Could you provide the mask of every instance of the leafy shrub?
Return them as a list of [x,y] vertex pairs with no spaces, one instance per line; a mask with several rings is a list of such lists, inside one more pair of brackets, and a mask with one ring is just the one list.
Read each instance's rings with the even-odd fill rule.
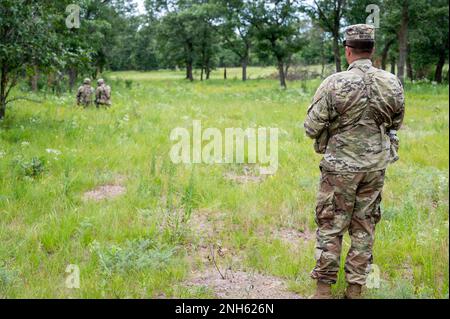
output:
[[15,272],[8,269],[4,265],[0,264],[0,289],[4,289],[15,281],[16,277],[16,273]]
[[133,84],[133,81],[131,80],[125,80],[125,85],[126,89],[131,89]]
[[32,157],[30,161],[22,159],[24,158],[19,157],[14,160],[14,164],[18,170],[19,170],[21,175],[28,177],[33,178],[39,177],[45,170],[45,160],[41,158],[36,157]]
[[116,245],[102,246],[97,242],[91,243],[91,250],[97,255],[103,272],[107,275],[111,275],[114,273],[125,273],[129,271],[140,271],[146,269],[157,270],[161,269],[167,265],[174,253],[176,249],[163,246],[159,246],[152,241],[147,239],[143,240],[139,240],[127,241],[122,247]]

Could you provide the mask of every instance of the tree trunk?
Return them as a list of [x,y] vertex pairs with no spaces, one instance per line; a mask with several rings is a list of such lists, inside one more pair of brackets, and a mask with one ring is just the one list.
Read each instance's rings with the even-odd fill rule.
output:
[[193,75],[193,70],[192,61],[188,61],[187,63],[186,70],[187,75],[186,79],[187,79],[192,82],[194,80]]
[[33,68],[33,75],[31,77],[31,88],[33,92],[37,92],[38,90],[38,89],[39,71],[38,66],[34,65]]
[[205,69],[206,76],[206,80],[209,80],[210,79],[210,75],[211,71],[209,67],[207,66]]
[[96,71],[94,78],[95,79],[100,78],[100,77],[103,72],[103,67],[104,66],[101,65],[97,66]]
[[185,44],[185,54],[186,68],[186,72],[187,74],[186,79],[192,82],[194,81],[193,72],[193,55],[194,47],[192,42],[188,41]]
[[7,75],[7,69],[5,65],[3,65],[1,69],[0,86],[0,119],[2,119],[5,117],[6,107],[6,97]]
[[290,63],[287,63],[285,66],[285,77],[288,78],[288,73],[289,75],[288,71],[289,73]]
[[394,39],[391,40],[386,42],[385,46],[383,49],[381,57],[381,66],[383,70],[386,70],[387,66],[388,55],[389,53],[390,48],[394,42]]
[[55,83],[54,77],[54,73],[53,72],[49,72],[47,78],[47,87],[51,89],[53,94],[55,93],[55,87],[54,83]]
[[407,61],[406,65],[408,78],[412,81],[414,80],[414,75],[410,51],[411,53],[410,46],[408,45]]
[[6,105],[2,100],[0,103],[0,120],[4,118],[5,117]]
[[70,92],[72,92],[75,85],[76,80],[77,76],[77,72],[75,68],[70,68],[68,72],[69,78],[69,86]]
[[286,89],[287,88],[286,79],[284,64],[284,63],[282,59],[279,59],[278,62],[279,78],[281,87]]
[[439,55],[439,59],[437,64],[436,67],[434,79],[439,84],[443,82],[443,76],[442,78],[443,68],[444,67],[446,60],[446,51],[442,49]]
[[246,57],[242,59],[242,81],[247,81],[247,71],[248,61],[248,57]]
[[405,81],[405,66],[407,61],[408,45],[408,28],[409,20],[408,5],[408,1],[404,0],[403,3],[401,23],[400,29],[398,33],[399,47],[398,71],[398,77],[403,84]]
[[227,67],[224,67],[224,80],[227,80]]
[[407,72],[407,75],[411,82],[412,81],[414,80],[414,74],[411,60],[409,55],[408,54],[406,68]]
[[391,70],[390,72],[395,75],[396,73],[396,60],[397,59],[393,58],[391,60]]
[[339,30],[337,30],[337,31],[333,36],[333,44],[334,56],[336,68],[336,72],[340,72],[342,71],[341,60],[340,50],[339,43]]
[[202,66],[201,71],[200,80],[203,81],[204,68]]

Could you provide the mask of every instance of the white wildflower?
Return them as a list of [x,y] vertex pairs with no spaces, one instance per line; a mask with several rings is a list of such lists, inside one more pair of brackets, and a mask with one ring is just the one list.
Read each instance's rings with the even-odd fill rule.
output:
[[62,152],[58,150],[54,149],[46,149],[46,152],[50,154],[54,154],[58,156],[62,154]]

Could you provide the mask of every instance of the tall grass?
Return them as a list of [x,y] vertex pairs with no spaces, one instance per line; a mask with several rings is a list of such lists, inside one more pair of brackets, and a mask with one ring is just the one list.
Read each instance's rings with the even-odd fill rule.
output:
[[[223,81],[218,73],[208,82],[186,83],[177,72],[122,72],[110,74],[114,105],[110,110],[82,109],[75,107],[73,97],[68,94],[57,97],[48,95],[43,103],[15,102],[0,127],[0,296],[8,298],[128,297],[149,298],[161,296],[176,297],[212,297],[210,290],[186,288],[183,284],[193,267],[187,255],[189,244],[200,237],[188,221],[201,211],[219,218],[223,226],[214,233],[215,240],[238,256],[242,267],[281,277],[288,282],[290,289],[306,296],[312,292],[313,284],[307,275],[313,266],[313,240],[293,246],[270,235],[276,227],[314,232],[313,212],[319,174],[318,165],[320,158],[314,154],[311,142],[302,132],[302,124],[308,104],[320,81],[291,82],[287,91],[279,89],[277,81],[258,79],[258,75],[271,74],[273,70],[256,69],[254,79],[242,84],[237,70],[229,70],[229,80]],[[401,161],[389,168],[383,203],[384,218],[377,229],[374,263],[381,269],[382,284],[380,289],[368,291],[368,297],[384,298],[448,297],[448,164],[449,158],[448,87],[429,84],[407,85],[407,113],[404,128],[401,132]],[[277,174],[259,183],[238,184],[223,178],[228,171],[242,171],[242,165],[173,165],[168,156],[171,145],[169,134],[174,127],[191,128],[193,119],[202,120],[202,126],[219,128],[267,126],[280,128],[279,155],[280,166]],[[114,184],[119,175],[127,191],[123,196],[99,202],[85,201],[82,194],[101,185]],[[79,265],[81,273],[81,289],[67,289],[64,284],[67,264]],[[342,278],[334,289],[337,296],[345,287]]]

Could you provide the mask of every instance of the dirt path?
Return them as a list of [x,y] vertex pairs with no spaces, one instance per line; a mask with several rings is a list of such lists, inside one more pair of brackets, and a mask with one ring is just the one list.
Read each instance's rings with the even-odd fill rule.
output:
[[[215,238],[218,232],[224,231],[225,227],[222,214],[203,211],[195,211],[191,217],[190,226],[200,244],[194,245],[188,249],[191,266],[194,270],[190,277],[185,281],[184,286],[193,288],[206,287],[218,298],[241,299],[302,299],[303,297],[295,293],[288,291],[286,283],[283,279],[273,276],[262,274],[245,268],[242,261],[244,252],[234,251],[221,246]],[[289,240],[293,239],[298,240],[299,234],[291,232],[286,235],[280,236]],[[200,264],[194,263],[200,259]]]
[[302,299],[302,297],[292,292],[288,291],[285,283],[282,279],[275,277],[252,272],[227,270],[222,276],[216,269],[210,267],[202,271],[197,271],[193,273],[191,278],[186,282],[186,286],[195,287],[207,287],[212,290],[216,297],[225,299]]
[[118,175],[113,183],[100,186],[88,192],[84,193],[83,198],[86,201],[101,201],[107,199],[112,199],[122,195],[126,193],[126,188],[122,185],[125,180],[124,176]]

